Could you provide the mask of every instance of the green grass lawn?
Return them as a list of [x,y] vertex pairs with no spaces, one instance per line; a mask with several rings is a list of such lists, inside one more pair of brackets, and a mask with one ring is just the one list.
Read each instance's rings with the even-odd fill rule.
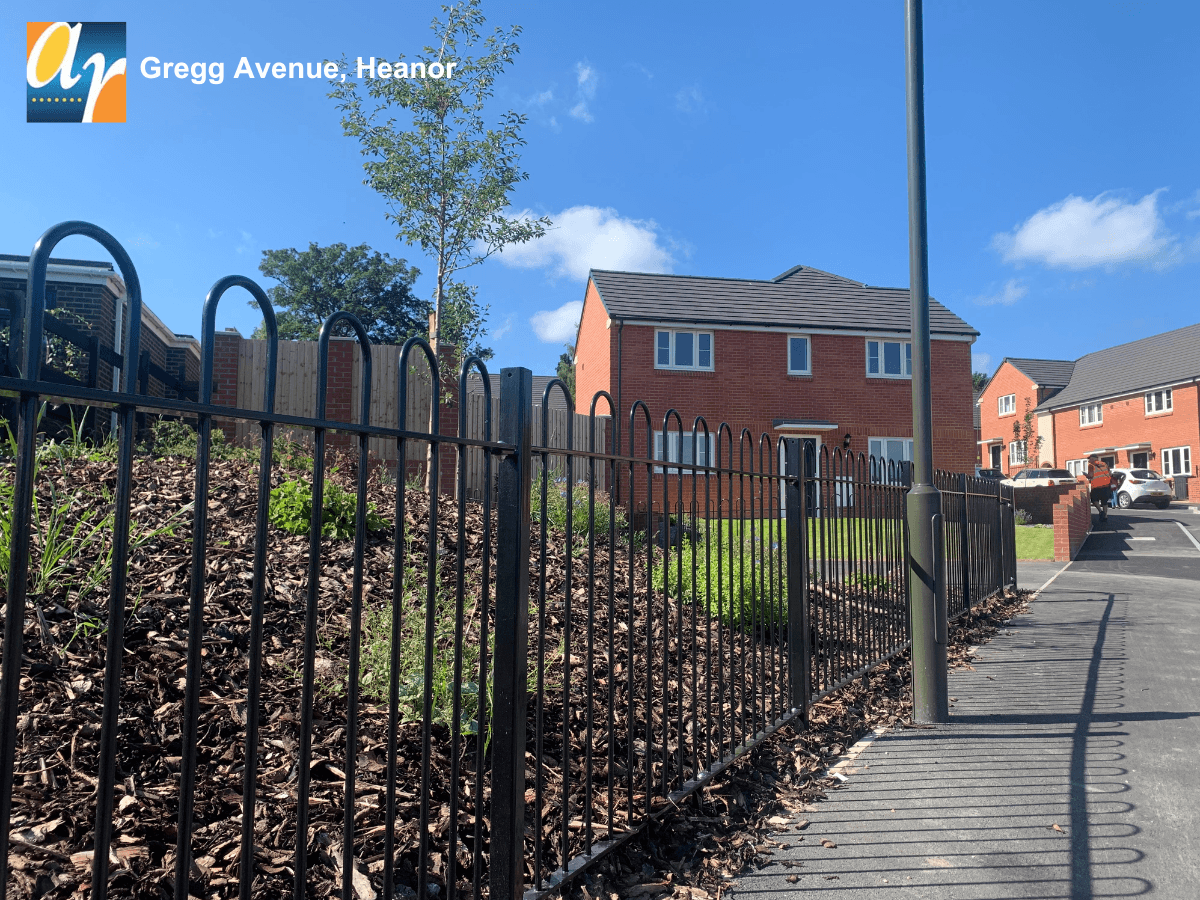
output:
[[1024,560],[1052,560],[1054,556],[1054,529],[1047,527],[1025,526],[1017,525],[1015,538],[1016,558]]
[[[820,547],[822,542],[835,557],[838,551],[849,542],[851,551],[861,551],[867,542],[887,545],[893,538],[895,523],[889,520],[879,521],[856,517],[849,517],[841,519],[808,519],[808,526],[811,548]],[[748,541],[762,533],[765,540],[771,533],[766,524],[756,520],[747,520],[744,524],[738,520],[714,519],[710,524],[712,540],[717,540],[719,534],[722,541],[728,542],[731,531],[736,542],[739,536]],[[772,523],[774,540],[782,545],[786,536],[786,523],[776,518]]]

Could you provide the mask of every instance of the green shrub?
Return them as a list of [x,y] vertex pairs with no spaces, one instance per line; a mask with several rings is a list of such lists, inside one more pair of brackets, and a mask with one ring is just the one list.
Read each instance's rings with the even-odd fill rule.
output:
[[[307,534],[312,520],[312,485],[302,479],[292,479],[271,490],[269,513],[271,523],[290,534],[297,535]],[[325,537],[343,539],[354,536],[357,503],[355,494],[345,490],[335,483],[326,482],[324,486],[321,533]],[[380,516],[373,505],[368,505],[366,523],[368,531],[377,531],[388,527],[388,523]]]
[[[617,539],[621,541],[627,522],[622,509],[613,505],[609,493],[596,489],[593,515],[595,519],[589,523],[589,485],[585,480],[575,484],[571,492],[572,508],[572,535],[586,540],[594,528],[597,537],[606,538],[614,524],[614,515]],[[567,494],[566,479],[551,479],[546,488],[546,515],[548,527],[565,532],[567,521]],[[542,486],[540,478],[534,478],[532,488],[532,508],[534,521],[540,521],[541,492]]]
[[665,583],[671,597],[705,606],[709,615],[732,627],[750,627],[753,623],[781,625],[786,619],[785,585],[786,567],[777,534],[773,544],[764,539],[760,542],[757,534],[749,524],[742,534],[732,531],[730,523],[713,522],[707,532],[703,526],[697,526],[695,540],[684,538],[679,547],[672,545],[668,555],[655,548],[651,583],[656,591],[662,591]]

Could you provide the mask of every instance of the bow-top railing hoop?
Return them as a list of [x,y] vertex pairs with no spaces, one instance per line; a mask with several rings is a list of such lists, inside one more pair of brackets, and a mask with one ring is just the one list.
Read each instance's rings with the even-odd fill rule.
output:
[[[314,452],[309,537],[309,557],[305,623],[294,887],[295,900],[303,900],[306,888],[308,827],[315,678],[316,635],[320,577],[325,465],[325,425],[313,429]],[[350,650],[348,664],[347,719],[346,734],[348,763],[345,773],[342,876],[341,892],[344,900],[353,898],[353,807],[358,708],[359,646],[361,633],[362,559],[364,553],[366,525],[367,434],[358,433],[359,453],[352,596],[350,619]],[[334,313],[324,322],[318,337],[318,362],[315,419],[325,422],[327,414],[329,356],[329,344],[335,330],[343,323],[352,328],[361,353],[360,407],[359,424],[370,425],[370,390],[372,379],[372,357],[369,336],[362,322],[353,314],[343,310]]]
[[[426,896],[429,872],[428,866],[430,769],[434,639],[433,620],[436,614],[437,570],[437,539],[439,454],[436,442],[440,435],[437,411],[441,377],[437,356],[424,338],[414,336],[404,343],[398,361],[397,427],[403,432],[407,429],[408,410],[409,356],[418,349],[427,361],[431,380],[429,428],[428,435],[434,452],[429,453],[428,539],[425,610],[426,619],[423,670],[421,793],[419,820],[418,898]],[[387,781],[385,792],[386,817],[384,839],[383,898],[389,900],[394,896],[396,792],[399,715],[399,679],[404,597],[406,491],[404,487],[407,461],[407,439],[402,435],[397,438],[397,477],[393,555],[393,580],[388,732]]]
[[[15,472],[3,666],[0,672],[0,877],[0,900],[6,895],[8,855],[24,619],[29,568],[39,393],[34,390],[22,390],[19,403],[18,448]],[[93,865],[92,897],[102,900],[107,895],[109,846],[111,842],[120,672],[124,638],[124,610],[127,575],[129,512],[132,481],[134,406],[131,400],[119,404],[118,476],[114,501],[113,568],[110,591],[103,706],[98,767],[95,857]],[[139,277],[126,250],[110,233],[88,222],[66,221],[50,228],[38,239],[30,255],[19,359],[21,377],[33,385],[41,379],[47,271],[53,249],[66,237],[81,236],[95,240],[112,255],[125,282],[129,306],[123,344],[122,387],[135,383],[139,353],[142,303]]]
[[[461,727],[465,618],[466,509],[467,501],[467,445],[459,444],[457,450],[457,521],[455,603],[451,721],[456,724],[451,730],[451,766],[448,837],[451,850],[447,862],[447,900],[457,900],[459,826],[458,819],[462,731]],[[483,540],[483,570],[479,602],[481,638],[477,685],[486,685],[487,657],[491,489],[490,484],[490,457],[485,453]],[[483,385],[485,441],[492,438],[491,382],[484,360],[472,355],[463,360],[458,379],[459,412],[457,435],[466,437],[470,372],[477,371]],[[476,696],[478,705],[475,780],[475,808],[480,811],[483,807],[484,736],[486,732],[486,690],[479,689]],[[482,829],[475,827],[472,872],[472,886],[478,889],[482,876]]]
[[[204,579],[207,551],[209,474],[212,413],[200,412],[197,424],[198,431],[195,481],[187,663],[181,730],[181,768],[174,893],[176,900],[187,900],[192,857],[191,844],[197,768],[199,700],[203,630]],[[249,900],[253,879],[253,829],[257,764],[257,744],[261,673],[261,648],[273,423],[262,422],[260,439],[261,443],[257,518],[251,588],[251,627],[248,668],[245,769],[243,779],[242,842],[239,867],[240,898]],[[241,287],[251,295],[261,311],[267,338],[267,358],[262,411],[274,413],[278,351],[278,333],[275,312],[264,289],[246,276],[232,275],[219,279],[207,293],[202,312],[199,403],[210,407],[214,386],[215,326],[218,304],[230,288]]]

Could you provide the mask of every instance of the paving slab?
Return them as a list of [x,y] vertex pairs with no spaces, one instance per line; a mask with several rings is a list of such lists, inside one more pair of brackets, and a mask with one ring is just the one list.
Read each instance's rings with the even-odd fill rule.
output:
[[1126,546],[1134,536],[1156,536],[1179,560],[1126,556],[1122,573],[1105,558],[1071,563],[1028,609],[978,652],[973,669],[951,674],[952,724],[943,727],[900,730],[880,736],[843,770],[848,781],[802,815],[811,822],[804,831],[779,838],[792,846],[775,854],[772,865],[735,881],[730,896],[745,900],[814,895],[831,900],[886,897],[973,900],[1015,898],[1200,897],[1200,777],[1196,751],[1200,744],[1200,582],[1185,577],[1200,556],[1176,524],[1156,514],[1143,523],[1135,516],[1110,517]]

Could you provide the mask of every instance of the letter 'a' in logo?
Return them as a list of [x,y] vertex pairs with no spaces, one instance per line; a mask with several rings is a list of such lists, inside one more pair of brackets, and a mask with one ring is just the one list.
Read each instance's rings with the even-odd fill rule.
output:
[[126,121],[126,24],[122,22],[28,22],[27,27],[27,122],[59,122],[90,123]]

